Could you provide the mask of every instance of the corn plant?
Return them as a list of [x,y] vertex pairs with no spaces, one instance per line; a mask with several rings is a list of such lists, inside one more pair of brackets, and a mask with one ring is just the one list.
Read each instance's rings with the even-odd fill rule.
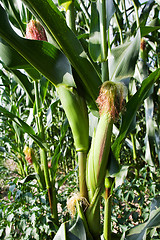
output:
[[[158,1],[149,1],[142,5],[139,1],[99,1],[59,1],[55,3],[51,0],[22,0],[22,4],[18,5],[18,1],[2,0],[0,7],[0,34],[1,38],[0,47],[1,51],[0,55],[5,66],[14,73],[18,69],[23,69],[33,81],[35,95],[34,100],[37,135],[34,130],[17,116],[1,106],[0,112],[3,116],[8,117],[27,133],[39,147],[40,155],[40,165],[36,159],[33,149],[25,148],[26,159],[32,163],[37,174],[40,187],[47,190],[54,225],[59,226],[55,180],[55,170],[50,172],[48,159],[49,153],[43,121],[43,113],[41,109],[41,95],[38,89],[44,78],[49,80],[55,86],[73,134],[74,143],[78,158],[79,174],[79,192],[75,193],[68,201],[67,205],[74,216],[76,207],[78,216],[76,222],[72,227],[67,223],[63,223],[53,239],[96,239],[121,239],[111,234],[111,217],[112,195],[116,181],[116,175],[120,171],[120,153],[122,144],[130,134],[134,160],[136,161],[136,137],[134,133],[136,113],[144,101],[147,122],[146,149],[146,160],[150,165],[151,176],[154,169],[153,157],[156,151],[159,157],[159,148],[158,141],[154,137],[155,130],[159,140],[159,129],[158,120],[154,121],[158,126],[153,127],[154,122],[150,125],[153,111],[149,112],[150,105],[154,105],[151,96],[151,91],[159,82],[160,73],[159,66],[159,44],[158,40],[159,32],[159,16],[157,11]],[[140,86],[132,95],[130,88],[132,79],[138,79]],[[100,204],[103,197],[105,203],[103,229],[101,223]],[[23,85],[24,89],[32,100],[31,93],[28,88],[30,84],[27,78]],[[113,140],[114,128],[118,129],[118,136]],[[132,230],[125,239],[134,239]],[[21,37],[16,32],[12,26],[20,29]],[[97,126],[92,124],[94,120],[98,121]],[[148,41],[148,46],[145,45],[144,41]],[[149,60],[152,64],[148,67]],[[153,17],[149,18],[151,12]],[[91,124],[93,130],[91,134]],[[159,214],[159,210],[154,214]],[[156,141],[156,149],[154,146]]]

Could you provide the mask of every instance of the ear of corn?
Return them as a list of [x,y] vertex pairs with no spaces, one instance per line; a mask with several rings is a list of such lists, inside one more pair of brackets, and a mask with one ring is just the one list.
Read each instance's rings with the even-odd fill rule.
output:
[[88,114],[86,104],[84,100],[76,91],[73,87],[69,87],[63,84],[61,84],[57,86],[57,90],[64,109],[70,125],[73,135],[75,146],[77,151],[86,152],[88,151],[89,141],[89,129]]
[[[108,81],[103,84],[101,88],[99,98],[98,96],[97,102],[99,106],[100,118],[96,131],[92,139],[91,149],[88,156],[87,163],[87,169],[86,180],[88,192],[88,196],[90,205],[86,213],[87,220],[91,233],[99,239],[99,235],[100,215],[100,211],[98,211],[100,204],[100,199],[105,182],[105,178],[107,170],[108,159],[111,145],[111,141],[112,131],[114,121],[118,119],[120,111],[124,108],[124,98],[126,93],[126,89],[124,85],[120,83],[116,83]],[[97,200],[95,202],[95,196]]]
[[33,164],[33,166],[35,170],[35,171],[37,174],[37,179],[40,186],[40,187],[44,189],[45,188],[45,184],[44,175],[42,171],[41,170],[39,163],[38,163],[34,154],[34,150],[33,149],[28,147],[29,146],[25,146],[23,151],[25,155],[25,159],[30,163],[28,164]]
[[87,183],[89,199],[91,202],[94,195],[96,188],[100,187],[103,185],[106,173],[107,168],[108,158],[110,150],[111,142],[112,129],[113,125],[113,121],[111,117],[107,114],[103,114],[100,119],[97,128],[95,135],[92,141],[92,144],[88,159],[87,166]]
[[36,20],[32,20],[27,24],[26,33],[26,38],[29,39],[36,40],[47,41],[47,39],[45,31],[41,24],[37,21]]

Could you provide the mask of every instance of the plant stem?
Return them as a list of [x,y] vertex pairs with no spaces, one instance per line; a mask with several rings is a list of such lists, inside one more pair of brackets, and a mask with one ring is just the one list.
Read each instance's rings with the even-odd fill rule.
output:
[[78,156],[79,172],[79,185],[81,197],[83,197],[87,199],[88,201],[88,194],[86,182],[86,165],[87,153],[85,152],[78,152]]
[[19,159],[18,162],[19,167],[20,171],[20,173],[24,178],[26,175],[24,170],[23,161],[22,163],[22,158],[17,158]]
[[38,175],[38,179],[37,180],[39,184],[39,186],[43,189],[45,189],[45,182],[43,172],[42,172],[38,162],[37,161],[33,153],[32,155],[33,166],[35,170],[35,171]]
[[[51,183],[49,173],[47,157],[47,153],[45,148],[40,148],[40,152],[41,166],[43,172],[44,170],[44,177],[46,185],[46,187],[48,191],[48,195],[51,211],[52,216],[55,223],[58,225],[58,215],[56,199],[55,190],[54,186]],[[37,116],[37,120],[38,126],[37,124],[37,129],[43,142],[45,142],[44,127],[43,128],[42,116],[40,112],[40,103],[38,87],[38,81],[34,81],[35,96],[36,108]]]
[[108,61],[103,62],[101,63],[102,71],[102,82],[108,81],[109,79],[109,74],[108,65]]
[[107,240],[111,240],[111,213],[112,201],[112,197],[110,193],[111,188],[110,190],[110,188],[106,188],[105,193],[105,202],[104,217],[104,227],[103,231],[104,239]]
[[121,27],[120,27],[117,15],[117,13],[115,13],[114,16],[115,16],[118,27],[120,35],[120,40],[121,44],[123,44],[123,40],[122,31]]
[[44,134],[42,121],[41,117],[40,108],[39,91],[38,90],[38,81],[34,81],[35,98],[36,108],[36,113],[37,129],[38,133],[40,134],[43,139],[44,139]]
[[53,210],[51,211],[53,212],[52,216],[54,220],[54,222],[57,226],[59,225],[58,214],[57,203],[57,199],[56,195],[57,197],[57,192],[55,186],[55,182],[53,179],[51,186],[51,194],[52,192],[51,197],[51,205]]
[[56,195],[55,186],[53,186],[53,181],[51,185],[51,183],[49,175],[48,163],[47,158],[47,154],[45,149],[40,149],[40,154],[42,166],[43,166],[44,174],[46,185],[48,192],[49,202],[51,210],[52,217],[55,223],[58,225],[58,217],[57,204]]

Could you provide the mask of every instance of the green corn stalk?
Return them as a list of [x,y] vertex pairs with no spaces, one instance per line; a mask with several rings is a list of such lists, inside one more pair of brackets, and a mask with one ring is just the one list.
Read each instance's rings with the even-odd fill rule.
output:
[[110,178],[106,178],[105,181],[105,191],[103,195],[104,201],[105,201],[104,216],[103,233],[104,239],[107,240],[111,240],[111,214],[112,198],[111,188],[112,186],[112,182]]
[[69,122],[72,132],[76,149],[78,153],[79,175],[79,179],[80,193],[82,197],[88,198],[87,190],[86,185],[86,175],[85,177],[86,169],[86,158],[89,145],[89,128],[88,113],[86,103],[83,98],[77,92],[75,88],[66,86],[67,85],[61,84],[57,86],[57,90],[65,112]]
[[[100,239],[100,199],[104,186],[105,179],[107,168],[109,154],[111,145],[111,141],[112,131],[114,121],[116,121],[119,116],[120,111],[123,109],[124,103],[124,98],[126,94],[126,89],[124,85],[120,83],[116,83],[108,81],[102,85],[99,96],[96,102],[99,104],[100,118],[96,131],[94,134],[92,141],[91,149],[89,153],[87,164],[87,178],[86,183],[87,181],[88,196],[90,205],[86,212],[86,216],[89,227],[91,233],[94,237],[94,239]],[[105,204],[108,204],[107,199]],[[111,217],[109,213],[108,218]],[[105,222],[109,222],[111,220],[107,219],[109,220]],[[110,236],[110,233],[107,235]]]
[[[58,218],[57,203],[55,194],[55,182],[53,182],[50,178],[48,166],[47,152],[45,148],[40,148],[41,171],[43,173],[44,173],[45,184],[48,191],[48,195],[50,206],[52,217],[55,223],[58,225]],[[47,41],[47,39],[44,28],[43,28],[39,22],[35,20],[31,20],[27,25],[26,32],[26,38],[28,39],[44,41]],[[36,119],[37,129],[40,136],[44,143],[46,141],[44,132],[44,128],[42,118],[42,113],[40,110],[40,98],[38,88],[38,80],[32,78],[34,82],[35,97],[36,115]]]
[[61,84],[56,87],[58,93],[67,117],[72,131],[75,145],[76,149],[76,151],[81,152],[86,152],[88,151],[89,143],[89,131],[88,114],[86,104],[83,98],[77,93],[76,89],[72,87],[68,87],[68,86],[64,84]]

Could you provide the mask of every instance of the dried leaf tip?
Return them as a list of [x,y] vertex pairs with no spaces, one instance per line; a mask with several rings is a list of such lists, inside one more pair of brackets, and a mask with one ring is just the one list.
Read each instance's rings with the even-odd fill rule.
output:
[[115,122],[118,118],[121,111],[124,110],[125,103],[125,99],[127,94],[127,90],[126,86],[122,83],[117,83],[109,81],[105,81],[101,87],[100,91],[99,96],[96,101],[98,104],[100,116],[107,113]]
[[26,37],[27,39],[38,40],[47,41],[47,39],[45,31],[43,27],[39,22],[40,21],[33,20],[29,20],[31,21],[27,24],[26,31]]

